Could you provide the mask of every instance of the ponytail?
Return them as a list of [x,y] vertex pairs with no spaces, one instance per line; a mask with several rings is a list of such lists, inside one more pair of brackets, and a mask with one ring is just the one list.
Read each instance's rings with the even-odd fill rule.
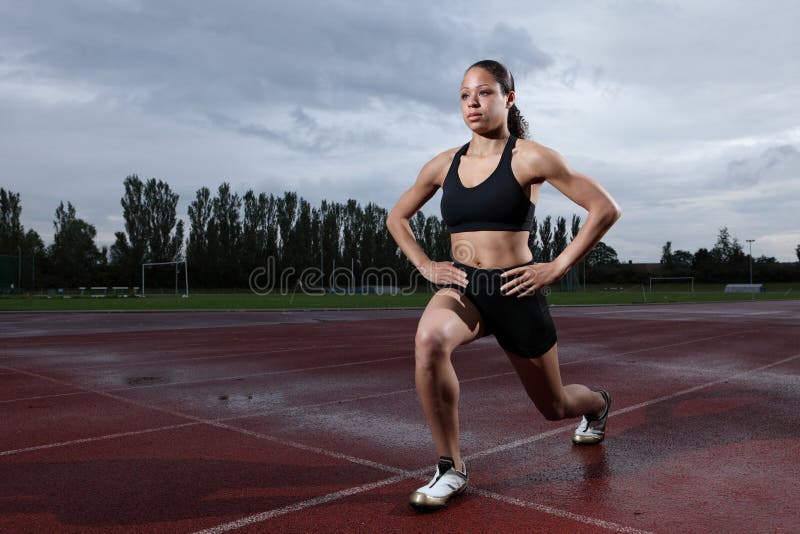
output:
[[528,123],[519,110],[515,103],[513,104],[509,110],[508,117],[508,128],[510,133],[516,137],[523,139],[527,137],[528,131]]

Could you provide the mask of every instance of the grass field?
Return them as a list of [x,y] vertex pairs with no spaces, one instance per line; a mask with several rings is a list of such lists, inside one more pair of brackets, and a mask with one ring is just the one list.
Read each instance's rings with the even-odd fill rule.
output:
[[[87,296],[51,297],[39,295],[32,296],[0,297],[0,311],[118,310],[123,311],[170,310],[217,310],[335,308],[393,308],[426,306],[433,293],[421,291],[410,295],[341,295],[331,294],[319,295],[274,293],[262,296],[251,293],[192,293],[188,299],[172,295],[154,295],[143,298],[127,297],[94,298]],[[553,305],[625,304],[792,299],[800,299],[800,284],[769,284],[767,293],[755,294],[725,294],[721,284],[697,284],[693,293],[684,289],[666,288],[651,293],[640,285],[626,286],[590,286],[587,291],[565,293],[554,291],[549,294],[548,301]]]

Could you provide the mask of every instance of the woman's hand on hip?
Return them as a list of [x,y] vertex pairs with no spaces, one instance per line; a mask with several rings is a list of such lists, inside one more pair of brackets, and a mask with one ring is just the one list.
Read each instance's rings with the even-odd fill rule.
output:
[[418,269],[422,276],[433,283],[437,285],[456,284],[465,288],[468,283],[467,276],[465,271],[455,266],[453,262],[447,261],[427,261],[420,265]]
[[550,285],[561,279],[567,271],[560,262],[552,261],[554,262],[536,263],[517,267],[504,271],[500,276],[509,280],[501,286],[502,295],[515,295],[519,297],[525,296],[533,294],[536,290]]

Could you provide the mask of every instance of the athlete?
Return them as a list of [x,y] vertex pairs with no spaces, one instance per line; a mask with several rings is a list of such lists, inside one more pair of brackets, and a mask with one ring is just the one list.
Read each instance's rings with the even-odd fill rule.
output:
[[[419,509],[440,509],[449,499],[467,488],[467,469],[460,455],[458,410],[459,384],[450,356],[456,347],[493,334],[515,369],[530,399],[548,421],[583,417],[571,439],[576,444],[597,444],[603,440],[611,401],[608,392],[578,384],[562,385],[558,360],[556,331],[542,289],[558,281],[577,262],[590,252],[621,214],[619,206],[604,188],[592,178],[571,169],[559,152],[526,138],[527,124],[515,104],[514,78],[505,66],[494,60],[482,60],[470,66],[464,74],[459,93],[463,120],[473,133],[468,144],[441,152],[423,166],[414,184],[402,194],[385,222],[396,243],[425,279],[439,287],[422,313],[415,336],[415,384],[439,458],[433,478],[410,495],[410,504]],[[588,212],[585,223],[571,243],[551,262],[535,263],[528,244],[536,200],[545,180]],[[408,220],[442,187],[441,212],[451,238],[452,261],[434,261],[418,246]]]

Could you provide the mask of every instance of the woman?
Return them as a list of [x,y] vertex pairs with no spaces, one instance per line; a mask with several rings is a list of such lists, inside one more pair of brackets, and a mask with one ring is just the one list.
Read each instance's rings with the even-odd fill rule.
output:
[[[578,445],[602,442],[610,406],[609,393],[576,384],[562,386],[558,362],[556,333],[542,289],[554,283],[594,247],[622,213],[614,200],[594,179],[572,170],[556,151],[525,138],[527,126],[515,104],[514,80],[509,71],[497,61],[485,60],[471,65],[465,73],[460,93],[462,118],[473,133],[470,143],[442,152],[424,165],[415,183],[402,195],[387,217],[387,227],[403,252],[426,279],[441,287],[432,297],[421,316],[415,338],[415,384],[439,457],[433,479],[410,496],[412,506],[422,509],[442,508],[450,497],[466,490],[468,473],[460,455],[458,415],[459,384],[450,357],[455,348],[491,333],[506,353],[536,408],[550,421],[583,416],[571,440]],[[535,203],[545,180],[588,212],[585,223],[571,243],[552,262],[534,263],[528,243]],[[432,261],[417,244],[408,221],[441,187],[443,192],[440,210],[450,233],[453,261]]]

